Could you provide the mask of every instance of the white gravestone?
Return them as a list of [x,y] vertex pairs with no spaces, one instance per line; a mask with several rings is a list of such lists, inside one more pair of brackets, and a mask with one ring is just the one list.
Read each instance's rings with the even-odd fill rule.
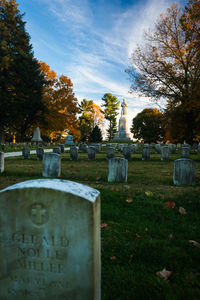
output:
[[4,171],[4,152],[0,152],[0,173],[3,173]]
[[174,161],[174,168],[173,181],[174,185],[194,185],[195,183],[195,172],[196,174],[195,165],[195,161],[192,160],[187,158],[182,158]]
[[43,167],[42,176],[45,177],[59,177],[61,173],[61,156],[59,154],[55,153],[48,153],[43,155]]
[[5,300],[46,300],[50,299],[61,300],[67,299],[72,300],[100,300],[100,282],[101,278],[100,249],[100,195],[99,191],[84,185],[69,181],[56,179],[52,180],[42,179],[37,180],[31,180],[17,184],[0,191],[0,299]]
[[128,161],[126,159],[117,157],[118,158],[113,158],[109,159],[108,176],[108,182],[127,182],[127,181]]

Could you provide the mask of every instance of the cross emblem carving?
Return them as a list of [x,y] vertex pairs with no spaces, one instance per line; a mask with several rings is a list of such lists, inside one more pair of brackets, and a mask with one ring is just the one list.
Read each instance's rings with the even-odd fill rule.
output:
[[46,208],[45,209],[44,205],[40,204],[33,204],[31,207],[30,216],[33,222],[34,223],[38,225],[41,225],[47,222],[48,218],[48,212]]

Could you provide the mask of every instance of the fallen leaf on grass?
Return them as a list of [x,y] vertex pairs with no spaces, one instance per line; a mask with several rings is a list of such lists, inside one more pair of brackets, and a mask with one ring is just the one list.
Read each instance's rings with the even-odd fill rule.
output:
[[147,196],[152,196],[154,194],[150,191],[146,191],[145,194]]
[[186,210],[182,207],[179,207],[179,213],[183,215],[186,215],[187,214]]
[[170,275],[171,277],[171,273],[173,272],[166,270],[165,268],[161,271],[156,272],[156,275],[165,280],[167,280]]
[[200,250],[200,243],[197,242],[193,240],[189,240],[189,242],[193,244],[193,246],[198,247]]
[[115,187],[112,187],[111,190],[114,191],[119,191],[119,188]]
[[131,254],[128,262],[130,264],[132,262],[133,254]]
[[168,208],[172,208],[172,210],[175,206],[176,205],[174,201],[167,201],[169,202],[165,202],[164,205],[164,206]]
[[130,231],[126,229],[125,231],[126,233],[130,232]]
[[74,168],[74,165],[70,165],[71,168]]
[[129,185],[125,185],[123,186],[125,190],[126,189],[129,190],[130,188],[130,186]]
[[107,227],[109,225],[106,223],[102,223],[101,226],[101,228]]
[[99,177],[96,177],[97,182],[98,181],[101,180],[101,179],[100,175]]
[[131,198],[127,198],[126,201],[128,203],[132,203],[133,201],[133,199]]
[[116,260],[117,259],[116,256],[111,256],[110,259],[112,260]]
[[168,235],[168,238],[173,239],[174,237],[172,233]]
[[142,238],[143,236],[136,233],[136,237],[138,238]]

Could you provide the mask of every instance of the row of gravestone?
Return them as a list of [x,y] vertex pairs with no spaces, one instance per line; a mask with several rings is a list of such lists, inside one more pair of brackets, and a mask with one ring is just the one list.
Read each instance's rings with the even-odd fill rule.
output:
[[[174,161],[174,172],[173,181],[175,185],[195,185],[195,162],[188,158],[182,158]],[[121,158],[109,158],[108,177],[108,182],[127,182],[128,162],[125,158]],[[43,154],[42,165],[43,165],[42,170],[42,177],[59,177],[61,173],[61,155],[56,153],[49,153],[47,154]],[[0,151],[0,173],[3,173],[4,169],[4,153]]]

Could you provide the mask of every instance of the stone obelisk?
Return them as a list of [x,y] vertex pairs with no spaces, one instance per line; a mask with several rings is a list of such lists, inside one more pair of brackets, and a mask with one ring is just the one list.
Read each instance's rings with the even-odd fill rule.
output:
[[123,101],[121,105],[122,109],[121,110],[121,116],[119,120],[118,131],[115,136],[114,140],[119,141],[131,141],[130,136],[129,132],[128,134],[127,117],[127,104],[125,99],[123,99]]

